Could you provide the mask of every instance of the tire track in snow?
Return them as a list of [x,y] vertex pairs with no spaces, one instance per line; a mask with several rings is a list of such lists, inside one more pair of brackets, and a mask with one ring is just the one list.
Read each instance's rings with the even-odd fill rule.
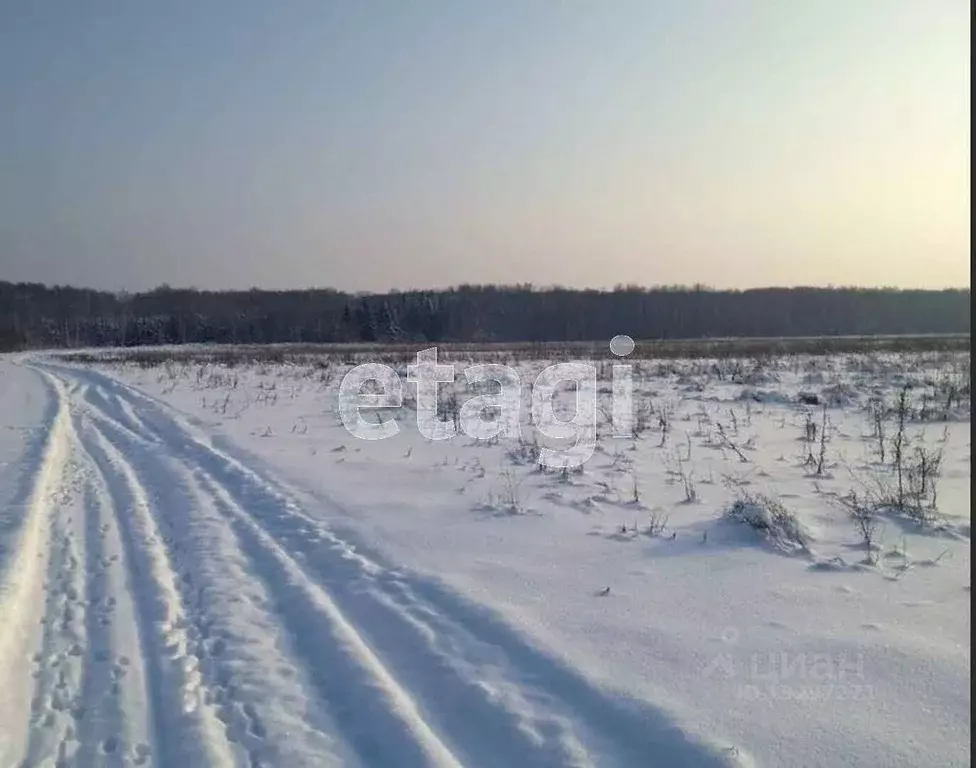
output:
[[142,486],[123,455],[92,424],[79,419],[79,435],[84,451],[93,461],[111,498],[111,505],[120,512],[115,515],[136,609],[137,636],[144,667],[154,736],[152,751],[158,764],[166,766],[232,766],[236,762],[221,725],[203,688],[199,660],[193,653],[180,582],[164,544],[161,532],[150,511],[150,503]]
[[[3,766],[134,766],[152,763],[149,717],[169,711],[154,724],[169,727],[167,745],[193,742],[186,697],[182,707],[155,706],[148,700],[173,693],[184,680],[171,673],[144,676],[145,667],[178,666],[178,660],[166,657],[179,643],[179,607],[166,590],[165,578],[150,586],[152,578],[165,577],[166,561],[149,547],[155,540],[151,521],[137,513],[145,501],[124,471],[112,474],[110,453],[91,454],[79,436],[89,385],[81,380],[66,383],[44,371],[37,371],[54,396],[54,413],[10,571],[5,573],[0,594],[0,679],[16,709],[2,713]],[[219,734],[206,734],[188,751],[168,748],[156,764],[233,765],[233,761],[221,753]],[[150,628],[135,607],[144,612],[155,611]],[[130,495],[120,502],[116,497],[127,491]],[[153,642],[153,631],[164,643]]]
[[0,720],[8,734],[1,757],[14,763],[20,763],[27,754],[32,713],[28,705],[34,698],[36,687],[35,669],[27,662],[42,640],[43,634],[36,608],[45,602],[45,579],[49,563],[49,540],[56,499],[64,473],[67,456],[67,396],[60,383],[53,377],[38,373],[51,398],[53,407],[32,485],[28,494],[23,522],[18,532],[10,537],[13,553],[6,561],[0,580],[0,679],[8,695],[1,700],[10,704],[10,709],[0,709]]
[[135,434],[142,434],[150,439],[152,438],[152,431],[142,420],[131,402],[117,393],[115,393],[110,396],[112,402],[118,407],[121,419],[117,418],[116,420],[127,423]]
[[[729,758],[686,738],[669,720],[634,702],[620,701],[599,692],[573,672],[532,647],[489,615],[432,583],[390,571],[307,517],[275,488],[258,485],[238,489],[241,476],[230,480],[218,470],[224,485],[211,474],[212,491],[222,498],[229,512],[264,545],[255,555],[258,570],[264,570],[260,560],[287,558],[300,573],[287,576],[302,579],[323,590],[389,668],[395,670],[404,687],[463,764],[487,766],[577,766],[642,765],[654,754],[653,764],[727,765]],[[204,475],[215,471],[201,454],[190,461]],[[255,479],[248,469],[242,477]]]
[[[368,765],[437,766],[459,768],[462,764],[425,720],[409,692],[403,688],[356,629],[343,614],[327,592],[309,578],[297,563],[277,546],[271,537],[240,508],[225,489],[211,480],[205,483],[238,535],[254,567],[272,593],[275,605],[295,644],[305,656],[307,672],[328,702],[339,726],[346,732],[364,763]],[[325,637],[334,642],[321,645]]]
[[[284,622],[293,625],[295,637],[320,637],[330,633],[339,645],[351,645],[355,657],[368,653],[373,664],[382,667],[381,681],[387,689],[395,685],[409,701],[411,725],[432,733],[436,724],[459,756],[452,758],[464,764],[508,766],[589,766],[593,764],[566,724],[544,715],[533,728],[531,711],[527,706],[518,711],[491,688],[488,664],[463,677],[458,674],[464,662],[453,654],[470,650],[457,644],[447,654],[437,651],[438,634],[403,610],[401,605],[372,589],[375,577],[383,572],[368,561],[362,562],[348,548],[319,535],[318,546],[283,547],[252,510],[268,507],[268,500],[242,496],[203,469],[196,470],[208,478],[207,483],[250,554],[255,568],[271,584],[287,584],[299,594],[282,596],[278,603]],[[327,588],[310,565],[326,544],[328,558],[341,561],[349,599],[340,610],[335,599],[335,580]],[[327,675],[322,684],[323,695],[329,699],[363,687],[354,678],[335,685],[335,669],[345,662],[324,657],[312,672]],[[326,613],[331,622],[315,622],[315,609]],[[358,720],[376,720],[375,713],[355,713]],[[303,527],[299,537],[307,540],[311,529]],[[447,700],[453,703],[452,710],[445,710],[440,702]],[[411,764],[400,751],[401,764]],[[394,680],[387,667],[395,671],[400,679]],[[381,754],[374,764],[384,764]],[[392,694],[394,706],[400,703]]]
[[83,667],[82,657],[88,644],[84,615],[84,538],[79,522],[83,512],[80,505],[82,486],[78,466],[69,446],[67,459],[62,463],[58,488],[53,497],[54,504],[49,523],[48,545],[50,549],[44,589],[41,645],[32,657],[35,686],[30,704],[31,722],[25,762],[29,765],[39,765],[56,755],[56,766],[74,765],[73,756],[78,747],[77,724],[86,716],[86,707],[81,694]]
[[120,557],[123,550],[111,502],[100,476],[89,477],[85,490],[86,598],[85,620],[88,644],[84,658],[86,674],[81,695],[87,710],[78,727],[79,737],[78,765],[116,766],[149,764],[152,754],[151,699],[146,687],[145,663],[139,642],[137,610],[128,588],[127,563]]
[[[415,738],[418,763],[443,761],[484,766],[629,765],[660,764],[728,765],[736,758],[690,739],[663,713],[643,702],[623,700],[600,691],[572,670],[533,647],[490,614],[425,579],[403,576],[364,556],[317,521],[308,518],[285,491],[232,456],[207,444],[154,400],[92,371],[77,374],[107,387],[143,413],[141,421],[204,488],[235,533],[257,579],[263,583],[322,701],[364,762],[372,765],[388,746],[377,742],[377,714],[395,715],[408,729],[395,735]],[[116,428],[114,438],[134,452],[141,447]],[[411,765],[410,752],[401,751],[394,763]],[[315,663],[315,643],[327,663]],[[327,637],[335,639],[335,648],[321,642]]]
[[108,398],[100,387],[95,386],[85,389],[83,400],[85,406],[84,411],[86,417],[110,423],[120,429],[124,430],[134,439],[146,445],[153,445],[157,442],[153,439],[152,435],[140,427],[134,427],[131,420],[125,418],[117,406],[118,398],[115,396]]
[[93,458],[85,449],[79,434],[84,411],[73,406],[70,430],[71,444],[85,471],[84,522],[86,549],[85,619],[88,643],[84,659],[87,672],[83,684],[82,697],[87,711],[79,724],[77,763],[82,766],[137,766],[149,764],[153,756],[152,695],[147,682],[146,663],[141,641],[139,611],[129,587],[133,580],[130,560],[120,533],[119,516],[107,479]]
[[[180,519],[188,527],[187,546],[195,548],[198,542],[230,537],[228,548],[240,563],[235,569],[230,555],[213,548],[209,553],[198,552],[188,560],[202,565],[206,558],[222,570],[231,567],[237,573],[233,580],[211,574],[205,581],[222,586],[222,598],[247,614],[264,603],[273,607],[263,611],[263,634],[285,630],[292,658],[279,659],[276,665],[295,668],[314,690],[287,697],[305,708],[311,706],[324,712],[326,730],[342,734],[347,746],[336,745],[335,765],[461,766],[422,719],[410,699],[325,595],[289,558],[261,538],[262,531],[242,526],[243,519],[232,512],[234,503],[221,488],[195,469],[184,468],[182,480],[174,470],[159,471],[158,459],[151,474],[145,467],[153,461],[150,453],[123,430],[107,422],[98,423],[106,440],[119,441],[117,450],[131,457],[142,457],[140,473],[145,483],[167,484],[169,491],[160,488],[172,508],[192,509],[194,514]],[[260,698],[243,705],[234,694],[247,676],[241,669],[220,679],[222,687],[232,693],[219,699],[227,711],[245,714],[245,732],[260,722],[260,741],[274,740],[274,714]],[[280,732],[278,744],[254,745],[255,739],[235,737],[246,745],[252,762],[261,763],[263,753],[288,750],[287,733]],[[303,749],[307,765],[325,765],[330,757],[319,750]],[[224,655],[229,656],[243,643],[227,630]],[[266,657],[250,660],[255,672],[275,661]],[[281,679],[264,683],[277,690],[283,686]],[[310,734],[325,745],[336,739]],[[290,761],[267,763],[294,765],[298,755],[292,755]],[[208,507],[214,510],[214,518],[207,521],[205,513]],[[284,704],[277,695],[273,706]],[[249,625],[261,620],[249,618]]]
[[91,425],[99,440],[111,445],[114,457],[124,456],[133,478],[155,500],[153,507],[186,608],[185,621],[189,654],[197,660],[206,705],[212,707],[231,744],[238,765],[356,765],[353,754],[344,748],[327,719],[317,712],[299,683],[294,661],[280,652],[280,621],[261,607],[266,599],[263,586],[255,580],[232,532],[218,513],[208,508],[208,498],[179,463],[160,461],[159,456],[116,425],[99,419]]

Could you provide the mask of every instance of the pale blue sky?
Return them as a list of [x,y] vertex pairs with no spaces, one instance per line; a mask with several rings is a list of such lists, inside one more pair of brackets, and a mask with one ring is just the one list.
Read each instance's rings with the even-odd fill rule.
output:
[[604,286],[625,283],[962,285],[969,285],[969,4],[961,0],[520,0],[281,0],[165,0],[0,0],[0,278],[137,289],[164,283],[212,288],[333,286],[352,290],[444,286],[466,281]]

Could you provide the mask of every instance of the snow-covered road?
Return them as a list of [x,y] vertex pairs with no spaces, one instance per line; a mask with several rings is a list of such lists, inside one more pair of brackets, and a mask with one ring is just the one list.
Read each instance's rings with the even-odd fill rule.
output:
[[608,694],[460,595],[350,544],[327,527],[322,509],[308,515],[307,499],[254,462],[215,443],[169,407],[97,371],[46,363],[6,366],[8,377],[45,394],[41,422],[3,501],[24,511],[5,522],[0,559],[0,766],[329,766],[510,766],[718,765],[747,760],[690,739],[653,705]]

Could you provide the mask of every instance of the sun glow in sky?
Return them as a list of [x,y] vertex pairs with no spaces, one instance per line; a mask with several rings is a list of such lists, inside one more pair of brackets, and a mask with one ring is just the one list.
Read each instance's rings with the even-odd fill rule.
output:
[[40,0],[0,5],[0,279],[137,289],[164,283],[212,288],[329,286],[348,289],[430,287],[469,282],[527,282],[601,287],[622,283],[705,283],[715,286],[858,284],[933,287],[970,285],[970,8],[963,0],[606,0],[499,0],[483,3],[436,0],[315,0],[146,3],[112,0],[71,3]]

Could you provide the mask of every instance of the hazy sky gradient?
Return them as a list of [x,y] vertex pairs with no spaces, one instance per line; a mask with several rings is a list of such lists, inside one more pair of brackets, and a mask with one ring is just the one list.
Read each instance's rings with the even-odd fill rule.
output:
[[214,288],[331,286],[353,290],[443,286],[465,282],[527,282],[581,286],[704,282],[716,286],[843,284],[939,287],[969,285],[970,45],[969,3],[962,0],[490,0],[234,0],[32,0],[0,3],[0,278],[139,289],[162,283]]

